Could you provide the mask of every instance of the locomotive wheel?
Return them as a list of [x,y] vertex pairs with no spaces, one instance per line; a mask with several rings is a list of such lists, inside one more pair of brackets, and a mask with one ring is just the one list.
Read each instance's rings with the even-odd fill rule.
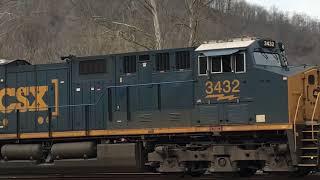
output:
[[256,169],[248,168],[240,168],[239,175],[241,177],[249,177],[255,175],[255,174],[257,170]]
[[188,171],[188,174],[193,177],[199,177],[203,175],[204,174],[205,174],[207,166],[207,164],[199,163],[200,162],[195,162],[190,165],[191,166]]
[[292,177],[303,177],[308,175],[313,170],[309,168],[305,168],[299,167],[297,170],[292,173]]
[[199,177],[203,175],[204,175],[205,171],[196,171],[188,173],[193,177]]
[[203,175],[203,173],[197,172],[193,172],[189,174],[193,177],[199,177]]

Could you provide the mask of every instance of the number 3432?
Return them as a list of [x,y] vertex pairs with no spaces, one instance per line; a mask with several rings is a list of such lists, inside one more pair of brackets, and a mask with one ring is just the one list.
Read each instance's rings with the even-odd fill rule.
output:
[[225,93],[239,93],[240,91],[240,81],[238,80],[229,81],[231,80],[226,80],[224,81],[219,81],[215,82],[209,81],[206,82],[206,94],[213,94],[220,93],[218,94]]

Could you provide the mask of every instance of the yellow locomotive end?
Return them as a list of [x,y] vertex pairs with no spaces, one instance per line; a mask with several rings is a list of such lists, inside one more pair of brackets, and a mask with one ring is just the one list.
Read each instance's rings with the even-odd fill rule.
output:
[[308,121],[318,121],[320,116],[319,109],[319,98],[320,88],[319,69],[313,67],[303,72],[290,77],[288,77],[288,84],[289,116],[290,122],[296,124],[303,124]]

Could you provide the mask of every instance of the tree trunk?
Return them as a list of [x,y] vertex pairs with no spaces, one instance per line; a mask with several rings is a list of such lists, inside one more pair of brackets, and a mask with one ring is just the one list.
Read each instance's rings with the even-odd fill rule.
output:
[[193,46],[194,41],[194,37],[195,33],[193,32],[195,32],[194,27],[195,22],[194,11],[193,3],[188,3],[189,13],[190,13],[189,18],[189,25],[190,31],[188,45],[189,47]]
[[228,0],[227,3],[227,13],[230,13],[231,7],[231,0]]
[[197,0],[186,0],[185,2],[188,9],[189,17],[189,35],[188,46],[190,47],[194,46],[195,40],[196,40],[197,26],[197,19],[196,14],[198,10],[198,5],[199,1]]
[[162,40],[160,27],[158,15],[157,6],[155,0],[149,0],[151,7],[153,21],[155,34],[155,39],[156,49],[160,49],[162,48],[162,44],[161,42]]

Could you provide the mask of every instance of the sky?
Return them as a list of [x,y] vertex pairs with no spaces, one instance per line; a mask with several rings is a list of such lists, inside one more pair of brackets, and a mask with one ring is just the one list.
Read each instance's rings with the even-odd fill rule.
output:
[[316,18],[320,20],[320,9],[319,11],[320,5],[320,0],[245,0],[250,3],[259,5],[264,7],[268,9],[273,6],[274,6],[281,10],[286,11],[291,13],[289,14],[293,14],[294,12],[306,14],[314,18]]

